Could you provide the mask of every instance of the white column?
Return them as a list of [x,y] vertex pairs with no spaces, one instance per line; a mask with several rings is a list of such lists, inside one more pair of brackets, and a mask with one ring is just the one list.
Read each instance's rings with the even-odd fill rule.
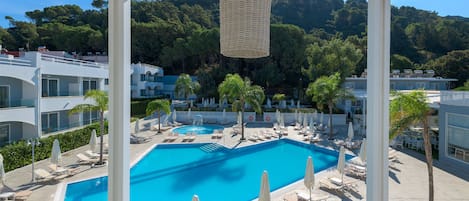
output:
[[388,153],[389,119],[389,94],[390,48],[390,0],[368,0],[368,39],[367,62],[368,75],[367,78],[367,120],[367,158],[367,193],[366,200],[373,200],[388,201]]
[[109,174],[108,185],[108,201],[129,201],[130,197],[129,191],[130,187],[129,154],[130,116],[130,51],[131,47],[130,26],[130,0],[111,0],[109,3],[109,23],[108,21],[109,29],[109,97],[110,95],[109,104],[109,163],[108,170]]

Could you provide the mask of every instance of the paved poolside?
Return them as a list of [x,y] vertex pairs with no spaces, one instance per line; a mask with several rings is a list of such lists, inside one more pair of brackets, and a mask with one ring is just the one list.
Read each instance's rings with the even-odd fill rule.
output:
[[[423,160],[424,156],[408,149],[398,153],[399,163],[395,165],[395,169],[390,169],[389,184],[389,190],[390,200],[404,201],[405,200],[427,200],[428,192],[428,188],[426,164]],[[107,172],[107,167],[92,168],[88,165],[83,165],[79,166],[79,173],[63,180],[59,183],[41,182],[28,186],[31,180],[31,165],[30,165],[11,171],[6,174],[6,187],[16,190],[23,189],[33,190],[33,194],[29,197],[28,201],[52,201],[60,197],[56,192],[61,192],[67,182],[77,181],[93,177],[105,175]],[[436,161],[434,166],[435,196],[435,200],[469,200],[469,170],[462,170]],[[338,195],[319,189],[319,180],[333,174],[333,171],[324,171],[316,174],[316,187],[313,194],[328,194],[331,196],[326,200],[365,200],[366,194],[366,183],[362,180],[356,180],[357,187],[352,191],[346,191],[346,193]],[[141,155],[154,145],[162,142],[164,138],[170,131],[166,131],[161,135],[155,135],[157,131],[150,131],[148,130],[139,132],[138,136],[152,136],[151,141],[143,144],[130,144],[130,159],[131,164],[136,162]],[[210,135],[199,135],[194,142],[198,143],[203,142],[217,142],[228,147],[243,146],[250,145],[257,142],[247,141],[239,143],[240,135],[231,135],[232,128],[228,128],[224,130],[225,136],[219,140],[211,139]],[[296,200],[296,196],[293,192],[297,190],[305,189],[302,180],[276,191],[272,193],[272,200],[276,201],[287,200]],[[77,160],[75,156],[78,153],[84,153],[88,146],[84,146],[77,149],[62,154],[62,157],[64,166],[75,164]],[[248,125],[245,131],[246,136],[267,128],[257,127],[253,128]],[[292,127],[289,127],[289,134],[287,138],[301,141],[302,137],[296,134]],[[42,168],[47,170],[49,163],[47,159],[35,163],[35,168]],[[331,141],[323,140],[319,145],[331,148],[338,147]],[[337,138],[345,138],[346,125],[337,127],[342,135],[338,134]],[[188,143],[179,138],[175,143]],[[304,169],[298,171],[304,172]]]

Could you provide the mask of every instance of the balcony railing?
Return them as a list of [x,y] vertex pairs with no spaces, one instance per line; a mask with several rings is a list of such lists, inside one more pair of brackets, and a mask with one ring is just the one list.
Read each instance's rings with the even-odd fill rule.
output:
[[34,107],[35,105],[35,100],[33,99],[24,99],[22,100],[16,100],[10,101],[8,106],[4,107],[0,107],[0,109],[8,109],[20,107]]
[[46,61],[73,65],[85,67],[100,68],[105,68],[105,65],[93,62],[86,61],[69,58],[62,57],[49,55],[45,54],[41,54],[41,60]]
[[29,60],[25,60],[12,58],[4,57],[0,57],[0,64],[3,64],[17,66],[31,66],[31,62]]
[[[90,124],[89,122],[84,123],[82,122],[72,122],[66,126],[62,126],[53,128],[43,128],[41,129],[43,134],[48,134],[56,132],[64,131],[70,129],[78,128],[82,126],[86,126]],[[99,122],[99,118],[93,118],[92,120],[91,118],[91,123],[94,123]]]

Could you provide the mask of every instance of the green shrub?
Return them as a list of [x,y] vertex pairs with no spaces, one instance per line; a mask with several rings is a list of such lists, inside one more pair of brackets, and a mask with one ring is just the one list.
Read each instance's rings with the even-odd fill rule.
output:
[[[37,161],[49,158],[51,154],[52,146],[54,140],[58,139],[60,143],[61,151],[64,152],[75,149],[79,147],[83,146],[89,143],[92,129],[96,129],[98,137],[100,134],[99,123],[96,123],[81,129],[72,131],[71,131],[40,139],[40,145],[35,146],[35,161]],[[28,144],[26,140],[21,140],[0,148],[0,152],[4,158],[4,167],[6,172],[31,164],[32,160],[32,147]],[[107,122],[105,122],[105,133],[107,133]]]
[[146,110],[147,104],[151,101],[155,99],[143,99],[145,100],[132,101],[131,104],[131,117],[137,117],[141,118],[145,116],[146,116]]

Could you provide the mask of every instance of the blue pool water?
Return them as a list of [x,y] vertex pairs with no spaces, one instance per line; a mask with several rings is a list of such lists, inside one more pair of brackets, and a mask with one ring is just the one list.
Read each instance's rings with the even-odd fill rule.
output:
[[[312,155],[316,173],[337,164],[338,153],[311,145],[302,144],[288,139],[284,139],[232,150],[224,149],[210,153],[206,153],[199,148],[205,144],[167,145],[158,145],[131,169],[131,179],[130,195],[132,201],[158,200],[165,201],[188,201],[196,193],[202,201],[244,201],[251,200],[257,197],[259,192],[262,170],[268,170],[271,192],[298,180],[302,179],[304,175],[307,157]],[[75,183],[68,184],[66,194],[65,201],[98,201],[107,200],[107,176]]]
[[194,132],[197,134],[211,134],[215,131],[213,130],[223,130],[224,128],[223,126],[215,125],[186,125],[188,126],[184,126],[173,129],[173,132],[176,132],[180,134],[186,134],[189,132]]

